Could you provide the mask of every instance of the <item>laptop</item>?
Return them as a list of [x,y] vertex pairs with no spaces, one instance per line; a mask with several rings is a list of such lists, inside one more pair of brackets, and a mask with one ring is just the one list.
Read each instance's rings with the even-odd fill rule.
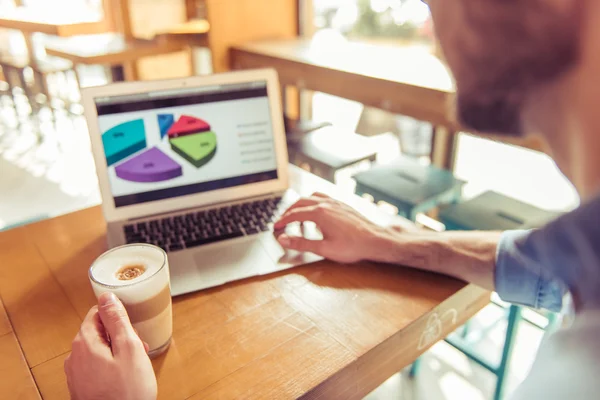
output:
[[[288,163],[278,78],[275,70],[255,70],[163,81],[122,83],[84,89],[82,96],[101,193],[103,214],[107,222],[107,238],[109,247],[133,243],[152,243],[168,252],[172,295],[179,295],[253,276],[271,273],[320,259],[315,255],[284,250],[277,242],[272,224],[299,196],[289,188]],[[319,232],[291,226],[292,234],[319,239]]]

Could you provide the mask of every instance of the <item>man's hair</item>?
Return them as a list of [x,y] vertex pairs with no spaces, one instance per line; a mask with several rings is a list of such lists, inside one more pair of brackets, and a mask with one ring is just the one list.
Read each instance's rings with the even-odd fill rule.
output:
[[465,35],[471,35],[469,42],[453,43],[453,51],[460,57],[463,67],[457,78],[457,112],[462,122],[476,130],[512,134],[522,134],[521,113],[526,96],[537,87],[553,81],[576,63],[579,53],[579,41],[578,10],[574,8],[565,14],[564,7],[558,7],[548,0],[480,0],[474,1],[462,0],[471,3],[464,7],[466,28]]

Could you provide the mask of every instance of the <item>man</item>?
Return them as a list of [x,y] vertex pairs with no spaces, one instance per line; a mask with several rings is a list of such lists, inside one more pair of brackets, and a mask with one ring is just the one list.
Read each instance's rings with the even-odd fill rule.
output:
[[[277,224],[278,228],[295,221],[314,221],[323,232],[324,240],[314,242],[282,235],[279,242],[285,247],[317,253],[336,261],[349,263],[364,259],[385,262],[448,274],[496,291],[506,300],[521,304],[558,310],[564,293],[571,293],[576,313],[573,326],[556,333],[543,344],[530,375],[516,393],[515,399],[597,398],[600,391],[600,221],[600,198],[594,198],[600,191],[600,135],[600,83],[596,82],[600,65],[600,0],[440,0],[430,2],[437,33],[448,63],[456,78],[458,115],[463,122],[476,130],[520,135],[525,132],[542,134],[548,142],[559,166],[576,186],[583,200],[581,208],[537,231],[496,233],[468,232],[432,233],[413,228],[384,229],[374,225],[350,208],[320,194],[303,199],[288,210]],[[98,393],[106,380],[100,373],[90,374],[80,370],[83,365],[102,365],[102,352],[106,353],[106,342],[91,341],[76,341],[72,356],[65,364],[71,390],[83,398]],[[137,350],[123,353],[113,347],[112,353],[118,372],[130,376],[132,382],[155,381],[148,368],[149,361],[140,352],[141,341],[130,334],[131,347]],[[115,379],[114,393],[129,393],[134,399],[154,395],[146,387],[123,390],[123,379]],[[93,309],[82,327],[80,335],[102,329]],[[123,328],[131,332],[123,307],[114,302]]]

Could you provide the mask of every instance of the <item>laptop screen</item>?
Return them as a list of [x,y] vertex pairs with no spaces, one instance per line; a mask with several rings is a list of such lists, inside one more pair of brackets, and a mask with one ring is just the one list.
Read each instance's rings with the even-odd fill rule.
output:
[[95,98],[98,120],[108,168],[110,186],[116,208],[252,183],[277,179],[277,163],[266,81],[256,82],[174,90],[131,95]]

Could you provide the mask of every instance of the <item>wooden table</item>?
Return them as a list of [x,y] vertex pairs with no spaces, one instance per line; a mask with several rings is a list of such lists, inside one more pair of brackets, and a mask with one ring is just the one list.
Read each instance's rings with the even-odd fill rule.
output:
[[[453,279],[410,269],[364,262],[354,265],[340,265],[327,260],[275,274],[250,279],[174,298],[174,336],[170,351],[153,362],[158,379],[160,399],[298,398],[359,399],[414,360],[430,346],[460,325],[489,302],[489,292]],[[63,363],[82,319],[95,300],[88,281],[87,270],[92,261],[106,249],[105,226],[99,206],[56,218],[0,233],[0,293],[13,328],[0,313],[0,371],[11,371],[10,378],[0,380],[0,393],[9,398],[16,398],[19,390],[35,398],[29,368],[42,397],[47,400],[68,398]],[[333,185],[291,166],[293,186],[303,195],[316,190],[335,192]],[[376,219],[390,221],[365,201],[352,196],[349,202]],[[15,333],[27,363],[25,367],[11,330]],[[2,339],[8,342],[5,350]]]
[[24,357],[16,335],[12,328],[2,301],[0,299],[0,377],[0,392],[2,396],[7,398],[30,399],[41,399],[29,367]]
[[205,19],[193,19],[188,21],[178,24],[163,32],[159,32],[155,37],[156,43],[165,43],[178,44],[188,49],[190,57],[192,74],[200,74],[201,72],[196,61],[196,56],[194,52],[195,48],[209,47],[209,41],[208,37],[210,28],[210,24]]
[[454,91],[451,76],[443,62],[433,55],[423,46],[398,47],[390,46],[381,46],[356,42],[326,43],[302,39],[256,42],[233,47],[231,51],[233,68],[258,68],[268,66],[277,69],[282,84],[296,86],[300,89],[306,89],[318,91],[357,101],[366,105],[409,116],[438,125],[456,126],[446,110],[449,97]]
[[101,14],[87,10],[66,10],[54,8],[38,7],[19,7],[12,9],[3,9],[0,13],[0,27],[19,30],[25,33],[35,33],[37,32],[64,37],[76,35],[101,33],[107,31],[107,25]]
[[[294,39],[290,40],[264,41],[235,46],[231,50],[231,67],[235,69],[272,67],[277,70],[282,84],[325,93],[357,101],[365,105],[408,116],[433,124],[436,128],[435,142],[432,157],[436,165],[446,168],[452,168],[456,134],[463,129],[454,118],[450,105],[455,91],[452,77],[445,64],[425,45],[396,46],[351,42],[319,40]],[[544,150],[543,144],[538,138],[512,139],[501,138],[506,142],[538,150]]]
[[157,33],[157,36],[161,38],[161,40],[174,41],[187,44],[188,46],[208,47],[208,41],[207,37],[210,29],[210,24],[205,19],[193,19],[176,25],[165,31]]
[[183,44],[171,42],[158,42],[143,39],[127,40],[123,35],[115,33],[107,33],[95,35],[88,35],[63,39],[59,38],[48,40],[45,46],[47,54],[67,59],[76,64],[94,65],[102,64],[111,66],[114,81],[131,80],[137,80],[134,71],[127,69],[123,70],[123,66],[133,62],[143,57],[180,51],[184,48]]

